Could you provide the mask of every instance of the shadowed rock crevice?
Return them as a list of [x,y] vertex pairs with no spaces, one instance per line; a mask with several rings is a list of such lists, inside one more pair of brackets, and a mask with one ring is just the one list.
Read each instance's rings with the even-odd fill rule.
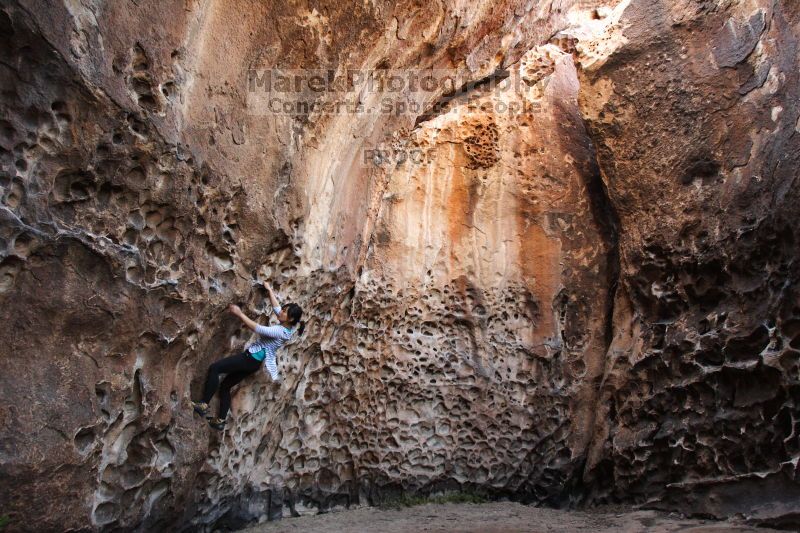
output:
[[492,86],[498,84],[509,77],[509,70],[501,69],[494,72],[490,75],[476,81],[469,82],[449,92],[447,92],[437,101],[414,120],[414,128],[418,127],[422,123],[428,121],[445,110],[449,103],[453,100],[469,96],[472,91],[479,91],[487,86]]
[[614,303],[619,284],[620,270],[619,244],[620,224],[616,210],[608,195],[607,186],[602,177],[602,173],[595,155],[595,163],[591,167],[589,180],[587,184],[588,194],[590,199],[595,220],[607,245],[608,253],[606,262],[608,278],[607,283],[608,291],[606,311],[605,342],[606,348],[610,347],[614,334]]

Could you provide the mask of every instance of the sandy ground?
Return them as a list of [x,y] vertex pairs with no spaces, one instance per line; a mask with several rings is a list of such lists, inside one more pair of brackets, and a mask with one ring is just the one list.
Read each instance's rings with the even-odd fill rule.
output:
[[396,510],[383,510],[375,508],[364,508],[296,518],[289,518],[252,527],[243,531],[250,533],[303,532],[326,533],[360,533],[365,532],[394,533],[419,532],[498,533],[518,532],[537,533],[570,533],[575,532],[632,533],[641,532],[656,533],[679,532],[705,533],[752,532],[764,533],[778,530],[746,526],[730,522],[717,522],[708,520],[686,519],[652,511],[602,512],[573,512],[531,507],[509,502],[482,504],[428,504]]

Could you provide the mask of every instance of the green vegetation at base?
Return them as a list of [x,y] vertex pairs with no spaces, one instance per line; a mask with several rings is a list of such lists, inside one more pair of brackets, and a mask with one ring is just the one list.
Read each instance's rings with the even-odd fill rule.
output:
[[381,501],[378,505],[379,508],[386,509],[398,509],[420,505],[429,504],[440,504],[455,503],[459,504],[468,503],[476,504],[489,502],[486,498],[480,494],[465,492],[450,492],[429,496],[404,494],[398,497],[393,498]]
[[11,519],[7,516],[0,516],[0,530],[2,530],[9,524],[10,520]]

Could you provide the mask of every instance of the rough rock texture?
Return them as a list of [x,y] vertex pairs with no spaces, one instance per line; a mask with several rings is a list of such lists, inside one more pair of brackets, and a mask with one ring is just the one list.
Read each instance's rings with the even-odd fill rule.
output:
[[784,515],[798,517],[800,438],[799,336],[798,251],[798,100],[798,5],[771,1],[669,3],[633,1],[623,13],[624,42],[605,62],[597,61],[583,71],[582,106],[598,148],[598,157],[611,202],[619,216],[621,272],[614,317],[614,340],[607,354],[596,428],[585,476],[600,493],[718,516],[742,511],[766,522]]
[[[318,508],[373,502],[401,491],[471,490],[549,504],[632,502],[718,517],[741,513],[757,522],[785,525],[799,516],[800,296],[797,292],[798,42],[800,10],[793,2],[669,0],[322,4],[259,2],[14,2],[0,2],[0,317],[0,425],[0,514],[9,514],[12,530],[199,530]],[[249,106],[248,70],[276,69],[448,70],[467,82],[462,91],[394,94],[422,106],[416,114],[273,115]],[[238,301],[254,315],[265,310],[264,278],[307,310],[308,333],[280,352],[281,387],[264,376],[249,378],[237,389],[230,427],[220,438],[187,409],[211,361],[239,349],[248,340],[225,306]],[[421,157],[373,165],[363,155],[376,146]],[[372,93],[362,103],[377,110],[381,95]]]

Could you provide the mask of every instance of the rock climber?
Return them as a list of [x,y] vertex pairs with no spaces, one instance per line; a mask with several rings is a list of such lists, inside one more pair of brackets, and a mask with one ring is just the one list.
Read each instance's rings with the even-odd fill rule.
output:
[[[259,325],[245,315],[237,305],[229,305],[229,311],[236,316],[249,328],[259,335],[258,340],[245,348],[242,353],[217,361],[209,366],[202,399],[198,402],[192,401],[193,408],[199,415],[208,418],[210,427],[219,430],[224,429],[225,421],[231,402],[231,388],[249,375],[257,371],[262,364],[274,382],[278,383],[282,381],[277,368],[276,351],[295,334],[302,335],[306,324],[301,319],[303,312],[299,304],[289,303],[282,307],[268,282],[263,284],[268,293],[271,305],[280,325],[270,326]],[[219,387],[220,394],[219,409],[217,418],[208,417],[209,403]],[[219,380],[220,374],[227,374],[220,385]]]

